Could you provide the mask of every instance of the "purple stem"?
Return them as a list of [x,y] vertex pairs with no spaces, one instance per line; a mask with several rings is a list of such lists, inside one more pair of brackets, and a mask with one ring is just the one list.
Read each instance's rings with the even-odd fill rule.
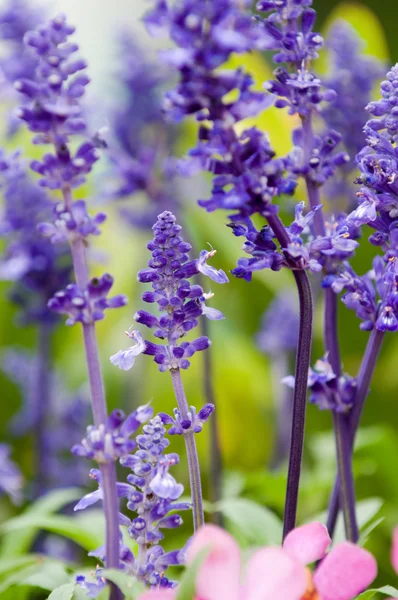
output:
[[[204,523],[204,518],[202,494],[201,477],[196,444],[193,431],[184,432],[184,438],[188,463],[189,474],[192,503],[194,532]],[[190,420],[190,415],[179,368],[170,370],[171,374],[173,387],[178,406],[182,419]]]
[[[340,487],[341,503],[343,509],[346,537],[350,541],[356,542],[359,536],[355,508],[355,489],[352,468],[352,455],[349,444],[349,432],[348,415],[334,413],[333,417],[336,445],[336,453],[339,477],[342,483]],[[324,333],[325,347],[330,363],[337,378],[341,377],[341,362],[338,337],[337,298],[332,289],[326,289],[325,294],[324,325]],[[302,119],[303,141],[303,148],[306,162],[308,163],[313,149],[314,141],[311,114],[308,118]],[[308,197],[311,209],[315,209],[320,203],[319,186],[309,177],[305,177]],[[316,236],[325,236],[324,216],[322,210],[318,210],[314,216],[314,231]]]
[[[311,289],[307,274],[304,270],[298,270],[292,269],[298,291],[300,320],[297,351],[296,355],[295,382],[293,404],[292,429],[285,504],[283,530],[283,539],[296,525],[297,506],[303,449],[307,399],[307,385],[310,362],[312,339],[312,330],[313,310]],[[267,215],[267,220],[282,248],[287,248],[290,238],[278,215]]]
[[43,322],[39,325],[37,342],[38,352],[37,375],[35,395],[36,435],[36,472],[37,480],[34,492],[36,498],[40,495],[44,494],[48,487],[47,474],[48,451],[46,440],[48,435],[47,424],[47,418],[51,410],[50,404],[51,404],[51,342],[52,328],[51,324]]
[[[357,389],[352,410],[349,416],[349,447],[350,455],[352,456],[356,433],[358,429],[366,398],[368,394],[371,381],[373,376],[384,337],[384,333],[374,328],[370,335],[361,364],[357,380]],[[330,536],[333,537],[339,509],[340,491],[340,477],[337,476],[335,482],[329,505],[327,526]]]
[[[350,432],[349,415],[334,412],[333,418],[335,433],[336,449],[339,478],[341,483],[340,490],[340,496],[343,512],[346,537],[349,541],[356,543],[359,537],[359,533],[356,516],[355,503],[355,490],[352,466],[352,454],[350,444]],[[325,346],[328,353],[328,359],[337,378],[341,377],[341,360],[338,339],[337,296],[329,287],[325,292],[324,332],[325,342]]]
[[[204,394],[207,403],[213,404],[216,408],[216,410],[212,413],[209,425],[210,431],[210,497],[212,502],[215,503],[221,499],[222,483],[222,457],[219,430],[219,422],[214,390],[213,381],[213,371],[212,366],[211,348],[204,352],[203,361]],[[209,327],[206,317],[201,318],[202,335],[208,337],[208,331]],[[214,522],[220,526],[222,525],[222,513],[217,511],[213,515]]]
[[[103,491],[103,499],[106,529],[106,567],[119,569],[119,509],[116,484],[116,467],[114,462],[100,464],[101,480]],[[100,363],[95,323],[82,324],[85,351],[90,390],[94,424],[98,426],[107,422],[107,410],[104,385]],[[89,273],[85,245],[83,240],[78,238],[71,245],[71,250],[75,277],[77,285],[84,291],[89,281]],[[66,188],[62,191],[66,208],[71,209],[73,200],[70,188]],[[115,585],[110,584],[110,600],[120,600],[124,597]]]

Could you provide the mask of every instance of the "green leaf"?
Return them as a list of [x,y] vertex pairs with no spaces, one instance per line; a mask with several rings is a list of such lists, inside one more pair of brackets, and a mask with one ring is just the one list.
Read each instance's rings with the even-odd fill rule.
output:
[[135,578],[119,570],[115,569],[102,569],[102,575],[107,579],[115,584],[121,590],[125,597],[125,600],[135,600],[137,596],[145,591],[145,587]]
[[21,583],[21,580],[35,574],[37,571],[37,565],[31,565],[15,572],[5,579],[0,583],[0,597],[2,597],[3,592],[8,590],[8,589]]
[[52,591],[50,595],[48,596],[48,600],[72,600],[74,593],[75,587],[75,583],[68,583],[63,585]]
[[4,577],[8,573],[35,563],[40,560],[38,556],[31,554],[32,555],[23,556],[7,559],[5,558],[0,560],[0,579]]
[[[370,498],[368,499],[359,501],[356,506],[356,510],[358,526],[362,534],[361,541],[363,541],[369,531],[370,527],[367,527],[381,509],[384,501],[379,498]],[[339,516],[334,537],[334,542],[338,543],[345,540],[344,525],[341,514]],[[319,521],[325,523],[327,518],[327,513],[325,511],[317,515],[311,517],[311,521]]]
[[17,532],[32,528],[36,530],[45,530],[62,536],[73,541],[86,550],[92,550],[99,546],[103,543],[103,513],[100,511],[88,511],[83,515],[66,516],[64,515],[28,515],[24,514],[9,520],[1,526],[0,531],[8,534],[12,532]]
[[210,547],[204,547],[198,554],[195,558],[192,563],[185,571],[183,575],[177,590],[176,600],[192,600],[195,596],[195,587],[197,574],[199,569],[208,555],[210,551]]
[[391,586],[387,585],[380,588],[376,588],[370,589],[364,592],[357,597],[357,600],[370,600],[377,594],[382,594],[388,596],[392,598],[398,598],[398,590]]
[[243,542],[250,545],[262,545],[279,544],[282,536],[282,522],[272,511],[247,498],[230,498],[219,501],[216,506],[225,516],[231,522],[234,531]]
[[39,587],[50,591],[70,581],[70,577],[64,566],[59,563],[55,563],[52,561],[47,561],[42,567],[34,573],[26,577],[21,579],[19,585],[26,585],[32,587]]
[[59,510],[67,504],[77,499],[82,495],[82,491],[77,488],[68,488],[53,491],[40,498],[33,504],[29,506],[19,518],[30,518],[29,525],[26,529],[14,530],[8,534],[2,527],[0,531],[5,533],[2,541],[0,555],[7,557],[21,555],[28,551],[40,527],[36,523],[36,517],[42,517],[52,514]]

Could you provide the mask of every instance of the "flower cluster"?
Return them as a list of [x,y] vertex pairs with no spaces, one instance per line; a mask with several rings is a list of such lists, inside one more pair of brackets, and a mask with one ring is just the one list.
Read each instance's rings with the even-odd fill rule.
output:
[[[161,416],[152,417],[153,411],[148,405],[132,413],[120,427],[121,438],[135,434],[139,426],[147,421],[140,434],[123,446],[124,451],[120,452],[121,447],[112,452],[113,459],[120,457],[121,466],[129,468],[132,472],[127,478],[128,484],[117,483],[118,496],[127,499],[127,508],[138,516],[132,519],[120,514],[120,524],[128,527],[129,534],[138,544],[138,553],[135,557],[130,549],[121,543],[120,548],[120,567],[129,574],[153,587],[167,588],[176,586],[176,582],[169,580],[164,574],[168,566],[182,564],[184,560],[184,551],[173,551],[165,552],[159,544],[164,536],[161,530],[178,528],[182,523],[182,517],[174,512],[191,509],[190,503],[177,502],[183,492],[183,486],[176,481],[169,471],[172,466],[178,463],[179,459],[178,455],[165,453],[170,441],[165,436],[166,431]],[[89,475],[99,484],[99,490],[86,495],[76,506],[74,510],[81,510],[103,499],[100,472],[94,468]],[[95,584],[89,582],[83,577],[78,577],[77,582],[96,596],[105,584],[98,571]],[[90,554],[105,561],[105,548],[100,548]],[[109,435],[116,441],[117,434],[109,431]],[[87,440],[78,448],[78,452],[87,444]],[[115,447],[114,443],[110,441],[109,446]],[[130,452],[137,447],[134,455]],[[91,457],[90,451],[86,456]]]
[[0,228],[0,234],[6,239],[6,249],[0,265],[0,279],[13,281],[12,300],[21,307],[23,321],[54,321],[54,315],[48,310],[47,303],[57,289],[68,284],[70,280],[71,264],[66,246],[62,244],[56,248],[38,233],[37,226],[41,219],[50,217],[52,209],[51,201],[45,192],[28,174],[25,163],[18,151],[8,156],[1,154],[0,163],[1,186],[4,197],[4,205]]
[[371,94],[376,82],[383,74],[382,64],[376,59],[363,54],[362,50],[364,43],[353,28],[346,21],[337,21],[330,30],[326,43],[328,51],[328,71],[325,78],[325,84],[336,92],[336,97],[334,101],[326,104],[322,109],[321,114],[327,124],[341,135],[344,147],[350,157],[350,161],[336,172],[337,177],[330,181],[325,190],[330,201],[336,204],[336,198],[340,201],[343,209],[352,208],[355,200],[352,171],[355,167],[355,158],[364,145],[363,128],[367,120],[367,114],[365,108],[371,98]]
[[55,154],[46,154],[42,161],[34,160],[31,165],[33,170],[42,176],[40,182],[42,186],[54,189],[62,189],[81,185],[99,157],[98,148],[101,142],[97,138],[89,139],[80,144],[75,153],[71,155],[68,145],[69,135],[86,134],[87,128],[79,100],[83,95],[89,79],[85,72],[86,62],[74,56],[79,47],[68,40],[75,29],[68,24],[64,15],[59,15],[37,29],[26,34],[24,40],[27,47],[31,49],[38,62],[34,77],[22,78],[15,82],[16,89],[30,100],[18,110],[18,117],[26,122],[30,130],[36,134],[33,141],[37,144],[53,144],[56,150]]
[[23,484],[23,478],[19,469],[15,463],[10,458],[10,448],[5,444],[0,444],[0,495],[5,494],[11,498],[13,502],[18,503],[21,499],[21,492]]
[[55,312],[68,315],[66,325],[70,326],[79,322],[86,325],[105,318],[104,311],[107,309],[124,307],[127,303],[127,298],[123,295],[119,295],[109,298],[107,297],[113,284],[113,277],[107,273],[99,277],[95,277],[90,280],[86,289],[82,290],[77,284],[70,284],[63,290],[56,292],[52,298],[48,301],[48,307]]
[[[58,371],[51,369],[49,375],[51,406],[46,409],[43,440],[35,442],[43,444],[43,456],[37,457],[45,463],[41,465],[46,477],[46,482],[50,488],[62,485],[77,486],[83,485],[86,479],[86,472],[82,463],[76,464],[70,455],[70,442],[80,430],[83,434],[83,425],[89,414],[89,402],[84,391],[79,391],[72,394],[67,391],[64,380]],[[20,349],[8,348],[3,355],[1,362],[1,370],[19,389],[22,401],[20,410],[14,415],[10,423],[10,429],[17,438],[37,430],[42,413],[41,406],[43,402],[43,388],[38,393],[40,361],[38,355],[32,355]],[[62,471],[62,483],[58,476]],[[43,490],[44,484],[42,480],[41,485]]]
[[326,278],[324,285],[331,285],[336,294],[344,289],[343,301],[349,308],[355,310],[357,315],[362,320],[361,329],[370,330],[375,327],[380,331],[396,331],[398,327],[398,305],[397,300],[398,278],[396,263],[398,256],[398,214],[397,210],[398,190],[396,183],[396,143],[398,127],[398,121],[395,115],[397,98],[395,90],[398,83],[398,65],[387,74],[387,80],[382,82],[381,87],[382,99],[368,104],[367,109],[372,116],[365,126],[367,145],[356,156],[361,175],[357,182],[363,184],[357,195],[359,202],[358,207],[348,215],[347,222],[357,227],[368,225],[374,230],[368,241],[382,250],[385,255],[376,257],[373,262],[373,269],[363,276],[358,276],[347,262],[336,274]]
[[136,433],[141,424],[146,422],[153,415],[153,410],[149,405],[140,407],[132,413],[126,418],[125,414],[120,409],[115,409],[110,415],[106,423],[98,426],[88,426],[86,436],[81,442],[72,448],[72,452],[78,456],[83,456],[98,463],[102,463],[114,461],[132,451],[135,447],[135,441],[130,439],[132,435]]
[[167,211],[161,214],[153,227],[154,239],[147,244],[152,256],[147,268],[138,272],[138,280],[143,283],[152,283],[152,291],[145,292],[142,297],[146,303],[157,303],[161,316],[157,316],[140,309],[135,316],[136,321],[153,330],[155,337],[166,341],[166,345],[153,343],[144,339],[138,331],[126,332],[128,336],[136,341],[136,345],[119,352],[111,357],[111,362],[124,370],[130,369],[134,364],[135,356],[141,353],[153,356],[161,371],[180,368],[187,369],[190,364],[189,359],[195,352],[207,349],[210,345],[210,340],[204,336],[189,341],[178,342],[190,331],[198,325],[198,318],[203,315],[212,320],[223,319],[222,312],[205,305],[206,301],[213,294],[205,294],[201,286],[190,284],[189,279],[200,272],[218,283],[226,283],[228,279],[224,272],[208,265],[207,260],[214,255],[214,251],[201,251],[199,259],[189,261],[190,244],[184,241],[180,234],[181,229],[172,213]]
[[[138,204],[130,207],[124,204],[120,211],[122,218],[132,225],[144,228],[150,228],[160,212],[165,209],[173,210],[178,204],[178,194],[174,180],[176,173],[173,147],[176,140],[176,129],[165,122],[162,116],[161,106],[164,84],[169,78],[154,61],[148,59],[147,52],[138,46],[131,34],[124,32],[120,42],[120,49],[123,60],[123,65],[118,78],[122,92],[118,97],[118,103],[111,117],[113,137],[109,143],[107,154],[111,162],[111,168],[106,172],[105,195],[115,200],[137,199],[143,192],[149,202],[144,208]],[[122,94],[125,100],[121,101]]]
[[2,54],[0,59],[1,85],[2,100],[11,105],[7,112],[7,135],[11,137],[16,134],[21,123],[13,114],[17,94],[13,84],[21,78],[32,78],[38,61],[27,49],[23,42],[25,33],[36,28],[42,21],[44,17],[44,7],[34,7],[25,0],[8,0],[4,7],[0,11],[0,42],[2,49]]
[[[308,387],[310,391],[309,401],[317,406],[321,410],[330,410],[339,413],[345,413],[349,412],[355,400],[356,384],[356,380],[345,374],[338,378],[335,374],[330,364],[326,358],[318,360],[315,365],[313,370],[311,367],[308,378]],[[288,376],[281,381],[294,388],[294,377]]]

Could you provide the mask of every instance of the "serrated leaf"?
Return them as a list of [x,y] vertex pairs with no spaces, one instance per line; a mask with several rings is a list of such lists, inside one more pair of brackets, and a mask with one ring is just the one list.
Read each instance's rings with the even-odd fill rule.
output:
[[50,595],[48,596],[48,600],[72,600],[74,593],[75,587],[75,583],[69,583],[63,585],[52,591]]
[[185,571],[181,579],[181,581],[177,589],[176,600],[192,600],[195,596],[195,591],[196,579],[198,571],[211,550],[211,547],[205,547],[200,551],[191,564]]
[[248,543],[254,545],[261,545],[279,544],[282,537],[282,523],[278,516],[270,510],[246,498],[232,498],[225,499],[217,503],[217,507],[234,526],[241,534]]
[[100,573],[107,579],[115,584],[121,590],[125,597],[125,600],[135,600],[139,594],[145,591],[145,587],[135,578],[119,570],[115,569],[105,569]]

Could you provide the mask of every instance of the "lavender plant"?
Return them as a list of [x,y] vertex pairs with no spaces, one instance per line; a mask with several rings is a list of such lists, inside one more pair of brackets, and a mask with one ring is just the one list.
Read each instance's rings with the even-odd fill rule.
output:
[[[138,282],[151,285],[142,295],[143,302],[157,306],[157,311],[137,310],[134,322],[153,330],[154,342],[132,327],[126,333],[132,344],[110,356],[111,363],[128,372],[140,354],[151,355],[160,372],[170,372],[177,407],[172,416],[147,404],[127,415],[117,408],[108,415],[95,324],[104,319],[106,310],[126,306],[126,296],[110,296],[114,278],[108,273],[90,279],[87,253],[92,236],[100,235],[105,213],[91,214],[85,200],[73,195],[92,170],[106,144],[99,131],[90,135],[82,101],[88,81],[85,61],[77,56],[78,46],[70,39],[74,31],[62,14],[23,36],[26,55],[11,68],[9,79],[24,99],[15,116],[34,134],[33,144],[50,146],[50,151],[30,163],[37,180],[29,178],[19,153],[0,155],[0,175],[6,204],[0,230],[6,241],[0,276],[14,281],[12,297],[20,306],[23,322],[33,322],[42,333],[37,359],[28,359],[23,378],[14,364],[21,365],[25,357],[7,354],[5,368],[30,398],[13,424],[23,428],[29,419],[37,425],[40,464],[50,481],[61,467],[65,479],[70,462],[53,460],[66,449],[62,436],[82,425],[81,402],[59,410],[59,402],[64,400],[51,365],[50,338],[59,314],[67,315],[66,326],[81,324],[94,422],[71,452],[98,464],[89,473],[98,488],[86,494],[75,507],[76,512],[102,501],[106,528],[105,544],[89,553],[102,562],[91,578],[79,574],[74,581],[92,597],[98,597],[118,570],[118,578],[110,586],[110,600],[120,600],[136,579],[148,589],[139,600],[175,599],[181,596],[167,568],[192,563],[194,575],[182,585],[181,597],[220,598],[319,598],[354,600],[376,576],[375,560],[357,544],[359,536],[352,462],[355,437],[385,334],[398,330],[397,211],[396,163],[398,66],[393,67],[381,85],[381,100],[369,102],[373,84],[380,74],[380,64],[360,54],[360,44],[350,29],[339,23],[328,40],[335,59],[323,81],[312,68],[324,39],[313,30],[316,16],[311,0],[259,0],[254,19],[249,0],[156,0],[144,20],[151,34],[167,31],[176,46],[162,55],[180,77],[175,88],[166,93],[162,109],[168,120],[180,122],[193,115],[197,122],[197,141],[185,159],[174,158],[174,131],[164,124],[159,113],[159,89],[165,82],[162,71],[145,69],[134,42],[123,37],[128,72],[124,74],[129,96],[113,123],[114,135],[109,151],[113,166],[108,194],[117,199],[144,192],[150,200],[149,210],[128,213],[130,223],[144,227],[159,212],[153,229],[148,266],[138,272]],[[286,360],[276,377],[288,385],[279,418],[280,457],[289,455],[282,548],[261,548],[248,560],[243,587],[238,545],[224,531],[204,523],[201,473],[195,439],[216,407],[209,401],[198,411],[187,403],[182,376],[194,354],[210,348],[209,336],[193,334],[201,318],[223,320],[223,313],[207,304],[214,294],[198,283],[198,274],[220,284],[229,282],[226,274],[207,263],[216,253],[211,247],[193,258],[192,247],[182,236],[174,185],[176,175],[190,176],[199,169],[211,174],[211,196],[198,202],[208,212],[228,210],[228,225],[235,237],[242,238],[244,255],[231,273],[249,283],[257,271],[292,271],[299,298],[299,315],[293,314],[284,292],[269,306],[257,342],[274,363]],[[337,473],[326,526],[332,536],[339,510],[343,511],[346,541],[327,554],[330,536],[319,522],[295,529],[308,395],[310,403],[333,414]],[[338,294],[345,306],[356,313],[369,337],[357,378],[345,373],[338,329]],[[266,133],[244,121],[275,105],[293,117],[292,149],[284,156],[277,156]],[[232,54],[270,50],[276,69],[262,91],[255,89],[251,75],[242,68],[227,68]],[[168,451],[170,435],[183,435],[189,475],[191,503],[181,499],[184,489],[171,474],[180,457]],[[310,368],[313,312],[312,288],[318,291],[322,305],[324,356]],[[0,445],[0,490],[17,499],[22,477],[9,459],[8,447]],[[364,226],[374,229],[368,241],[379,250],[369,272],[359,276],[351,261],[358,246],[365,247]],[[182,525],[181,512],[192,508],[194,539],[168,548],[164,531]],[[9,37],[20,45],[24,26],[11,10]],[[360,173],[356,208],[350,180],[355,158]],[[288,376],[287,358],[297,344],[295,376]],[[295,197],[294,217],[281,210],[285,196]],[[118,481],[116,464],[131,471],[125,481]],[[314,575],[303,566],[322,560]],[[75,583],[67,583],[60,593],[73,594]],[[198,552],[210,551],[210,555],[199,565]],[[49,414],[57,416],[57,425],[48,426]],[[371,116],[365,125],[364,104]],[[258,572],[268,574],[259,584]],[[209,363],[203,376],[208,384]],[[118,510],[125,501],[128,512]]]
[[211,345],[208,337],[202,336],[191,341],[179,341],[198,325],[198,317],[203,315],[212,320],[218,320],[223,318],[222,312],[205,304],[214,294],[204,292],[201,286],[190,284],[189,279],[201,272],[217,283],[227,283],[228,279],[224,272],[208,265],[206,261],[215,254],[214,250],[201,252],[199,259],[189,260],[190,244],[184,241],[180,234],[181,229],[172,213],[166,211],[158,216],[158,220],[153,227],[154,238],[147,246],[153,255],[147,268],[138,272],[138,280],[142,283],[152,283],[152,291],[145,292],[142,297],[146,303],[157,303],[161,316],[159,317],[140,309],[135,315],[136,322],[154,330],[154,337],[167,341],[165,345],[144,340],[139,331],[132,330],[125,333],[137,343],[126,350],[120,350],[111,357],[111,362],[123,370],[128,370],[133,366],[136,356],[142,353],[152,356],[161,372],[170,371],[175,395],[178,407],[173,418],[163,415],[164,423],[172,425],[168,433],[183,435],[187,454],[193,510],[193,520],[195,531],[204,521],[200,471],[194,435],[202,430],[202,426],[215,408],[212,404],[205,405],[197,415],[194,407],[188,407],[180,371],[190,366],[190,359],[196,352],[205,350]]
[[[106,274],[99,278],[89,279],[86,250],[88,236],[99,233],[98,226],[105,219],[102,214],[93,218],[87,213],[85,201],[74,201],[72,190],[81,185],[99,157],[96,138],[89,138],[80,102],[89,79],[85,72],[86,62],[76,57],[77,45],[69,40],[74,31],[63,16],[58,16],[36,30],[25,35],[25,42],[39,61],[33,77],[20,79],[15,84],[17,90],[30,100],[19,109],[18,115],[35,135],[34,144],[51,144],[54,153],[46,153],[42,160],[34,160],[30,167],[41,176],[40,185],[51,190],[61,190],[63,205],[55,207],[54,224],[41,226],[41,232],[50,235],[53,242],[68,241],[71,249],[76,284],[70,284],[62,291],[57,291],[49,303],[50,309],[70,315],[67,324],[72,325],[80,321],[82,325],[94,421],[96,428],[106,428],[107,420],[106,402],[96,338],[95,322],[104,318],[104,309],[124,306],[127,299],[123,296],[107,297],[114,281],[110,274]],[[117,494],[116,485],[115,457],[101,459],[100,466],[106,524],[107,566],[118,568],[119,563]],[[75,151],[69,150],[70,138],[77,135],[84,136],[84,141],[80,143]],[[117,588],[112,588],[112,598],[120,597]]]
[[[165,552],[161,545],[164,529],[174,529],[182,525],[182,517],[174,512],[192,508],[190,503],[178,501],[184,489],[169,472],[170,468],[180,461],[176,453],[164,453],[170,442],[165,436],[164,418],[160,415],[153,416],[153,409],[149,406],[143,406],[136,410],[125,420],[120,410],[113,413],[112,436],[115,441],[125,440],[116,452],[121,455],[120,462],[123,467],[129,468],[132,472],[127,478],[128,483],[118,483],[117,487],[119,496],[127,499],[127,508],[137,515],[132,519],[120,513],[120,526],[128,526],[128,534],[136,543],[138,549],[135,555],[121,540],[120,547],[120,568],[128,574],[154,588],[164,588],[175,587],[176,582],[167,578],[164,573],[170,565],[179,565],[184,563],[184,552],[180,550]],[[98,452],[102,454],[108,450],[105,438],[99,445],[97,433],[90,429],[86,438],[73,449],[73,453],[91,458]],[[89,474],[99,485],[98,491],[88,494],[76,505],[75,510],[80,510],[92,505],[103,497],[100,472],[94,468]],[[95,583],[90,582],[83,576],[78,576],[76,582],[87,590],[89,597],[95,597],[105,585],[101,569],[97,569]],[[107,554],[104,547],[89,553],[105,562]],[[136,433],[135,441],[126,438]],[[144,423],[141,434],[136,431]],[[96,440],[94,447],[93,436]]]
[[[119,44],[124,61],[117,78],[124,100],[116,105],[110,117],[113,135],[106,150],[111,162],[111,167],[105,175],[105,195],[116,201],[121,201],[122,205],[120,212],[122,219],[134,228],[149,229],[163,208],[171,211],[184,223],[183,205],[176,162],[175,148],[179,131],[175,125],[165,121],[162,114],[162,102],[164,90],[172,79],[172,73],[168,71],[164,72],[155,61],[147,56],[147,52],[135,42],[134,37],[125,31]],[[212,501],[219,501],[221,493],[221,476],[222,466],[219,427],[215,414],[210,423],[210,482]],[[214,382],[212,376],[212,363],[210,353],[205,353],[203,361],[203,382],[204,394],[207,403],[215,404]],[[208,326],[206,320],[201,320],[200,325],[203,336],[208,337]],[[130,206],[126,206],[128,200],[132,201]],[[197,283],[201,284],[200,276]]]

